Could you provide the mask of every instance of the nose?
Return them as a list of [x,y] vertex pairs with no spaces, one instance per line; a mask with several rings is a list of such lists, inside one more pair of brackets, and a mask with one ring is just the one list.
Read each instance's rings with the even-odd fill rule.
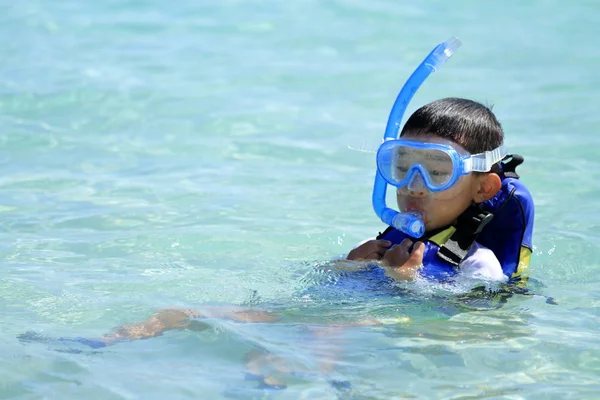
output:
[[424,197],[428,195],[429,191],[425,184],[424,180],[420,172],[416,172],[412,177],[407,186],[408,194],[413,197]]

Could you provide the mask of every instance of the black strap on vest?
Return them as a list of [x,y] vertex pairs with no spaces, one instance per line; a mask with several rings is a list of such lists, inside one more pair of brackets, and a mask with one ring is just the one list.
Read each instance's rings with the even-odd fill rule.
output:
[[439,248],[437,256],[444,261],[458,268],[460,263],[466,256],[469,250],[485,226],[491,221],[494,216],[491,212],[483,210],[479,205],[472,205],[469,209],[459,216],[456,225],[456,231],[450,237],[444,245]]
[[[413,238],[407,235],[407,238],[415,240],[424,241],[425,241],[448,228],[447,227],[443,227],[441,228],[437,228],[428,232],[426,232],[424,236],[420,238]],[[376,240],[379,240],[386,236],[389,232],[395,229],[394,227],[390,226],[389,226],[383,231],[385,232],[379,232],[378,237],[377,235]]]

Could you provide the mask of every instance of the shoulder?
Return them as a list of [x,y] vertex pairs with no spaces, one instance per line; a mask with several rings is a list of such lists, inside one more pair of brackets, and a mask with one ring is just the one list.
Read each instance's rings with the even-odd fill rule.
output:
[[494,253],[488,248],[476,242],[475,242],[464,260],[460,263],[460,273],[476,278],[482,278],[488,280],[506,280],[506,277],[498,260]]

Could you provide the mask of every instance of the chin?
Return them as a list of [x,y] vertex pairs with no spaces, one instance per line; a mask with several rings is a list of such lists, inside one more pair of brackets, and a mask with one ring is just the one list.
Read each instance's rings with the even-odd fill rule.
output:
[[434,223],[429,222],[425,222],[425,231],[430,231],[438,228],[440,226],[438,226]]

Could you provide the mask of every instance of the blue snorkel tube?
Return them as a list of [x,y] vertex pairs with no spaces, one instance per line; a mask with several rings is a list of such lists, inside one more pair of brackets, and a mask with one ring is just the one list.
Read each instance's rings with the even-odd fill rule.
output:
[[[397,139],[403,115],[410,101],[415,93],[430,74],[440,68],[452,55],[462,43],[456,38],[452,38],[435,47],[419,66],[415,70],[404,85],[399,93],[391,110],[384,135],[382,141]],[[386,206],[386,199],[387,183],[379,171],[377,170],[373,189],[372,202],[375,212],[384,223],[397,229],[414,238],[420,238],[425,233],[425,226],[418,213],[409,212],[400,213]]]

